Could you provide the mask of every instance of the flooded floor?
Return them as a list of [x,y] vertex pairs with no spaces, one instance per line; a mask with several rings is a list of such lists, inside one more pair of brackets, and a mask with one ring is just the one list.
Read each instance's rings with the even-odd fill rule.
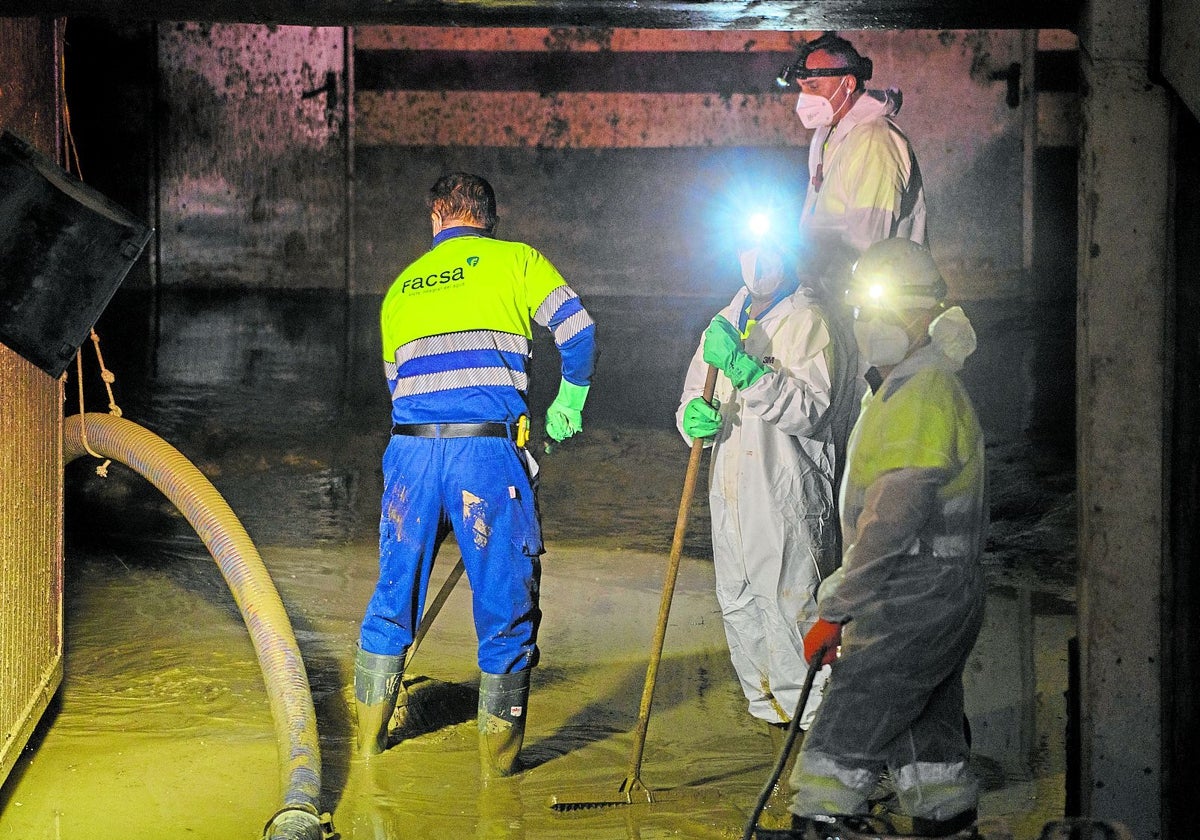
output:
[[[655,367],[617,356],[622,347],[637,347],[642,325],[626,310],[606,347],[583,436],[542,457],[541,504],[547,547],[543,560],[541,664],[533,673],[525,758],[533,766],[517,778],[481,785],[475,725],[477,671],[467,580],[460,581],[407,673],[410,719],[387,753],[367,763],[352,758],[352,660],[361,614],[375,581],[379,456],[386,441],[387,407],[373,350],[368,317],[298,304],[284,311],[265,302],[175,301],[161,309],[162,335],[144,381],[115,384],[127,418],[150,428],[184,452],[225,496],[255,541],[288,611],[312,686],[322,753],[322,804],[340,838],[739,838],[775,758],[766,728],[749,717],[732,671],[713,589],[705,493],[692,506],[640,775],[646,786],[670,792],[657,803],[557,813],[549,798],[610,801],[629,772],[630,751],[688,454],[670,419],[688,353],[711,309],[707,301],[676,309],[681,322],[654,351],[671,358]],[[0,795],[0,838],[75,840],[257,837],[281,803],[280,772],[265,688],[245,627],[219,570],[178,512],[132,471],[115,464],[101,480],[84,458],[68,467],[64,685]],[[982,352],[965,374],[988,431],[994,522],[987,560],[991,591],[986,625],[966,678],[977,770],[984,782],[981,825],[992,840],[1037,838],[1043,823],[1064,814],[1067,644],[1074,631],[1073,470],[1061,439],[1030,433],[1044,420],[1062,347],[1042,339],[1051,332],[1017,311],[995,306],[976,315]],[[433,575],[438,586],[457,556],[451,539]],[[543,410],[553,385],[544,374],[533,404]]]

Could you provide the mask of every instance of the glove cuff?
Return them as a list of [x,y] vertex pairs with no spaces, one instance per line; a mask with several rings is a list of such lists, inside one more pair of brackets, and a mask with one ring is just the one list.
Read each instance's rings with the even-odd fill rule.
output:
[[582,410],[590,389],[590,385],[576,385],[563,378],[560,382],[558,393],[554,402],[578,412]]
[[737,355],[732,361],[726,373],[735,388],[742,390],[752,385],[772,369],[748,354],[743,353]]

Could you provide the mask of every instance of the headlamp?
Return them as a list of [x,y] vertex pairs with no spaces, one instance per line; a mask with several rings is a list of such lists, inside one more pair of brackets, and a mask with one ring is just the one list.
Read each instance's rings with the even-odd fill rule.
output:
[[786,88],[796,81],[812,78],[825,77],[834,77],[846,75],[854,75],[858,78],[864,80],[870,77],[870,59],[864,59],[867,69],[865,76],[852,67],[812,68],[805,67],[803,61],[795,62],[784,67],[775,81],[779,87]]
[[873,243],[857,261],[846,297],[846,305],[863,309],[882,308],[894,311],[931,308],[945,299],[947,288],[927,247],[904,238],[892,238]]
[[[776,79],[776,84],[782,88],[786,88],[796,81],[813,78],[853,75],[861,82],[869,81],[873,72],[873,62],[868,58],[859,55],[851,48],[855,55],[844,67],[826,68],[807,68],[805,64],[808,57],[814,51],[828,48],[835,42],[843,45],[847,44],[832,31],[827,31],[819,37],[800,46],[796,58],[782,69]],[[837,54],[844,54],[844,46]]]
[[787,255],[794,254],[798,246],[797,237],[798,222],[795,212],[800,203],[797,196],[773,173],[751,171],[737,174],[736,183],[727,184],[705,217],[707,247],[713,248],[713,257],[723,259],[754,249],[773,249]]
[[877,277],[864,279],[856,278],[846,292],[846,305],[857,310],[884,310],[896,312],[912,309],[927,309],[936,306],[941,299],[937,294],[938,290],[925,285],[912,285],[896,283],[888,278]]

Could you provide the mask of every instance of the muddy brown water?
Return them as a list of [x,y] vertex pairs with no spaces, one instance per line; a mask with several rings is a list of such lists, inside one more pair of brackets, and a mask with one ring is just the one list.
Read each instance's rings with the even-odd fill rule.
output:
[[[604,302],[594,310],[611,328],[584,434],[542,460],[541,505],[546,536],[540,666],[534,671],[525,757],[531,766],[522,776],[485,786],[480,781],[474,718],[477,674],[467,580],[461,580],[413,664],[410,721],[387,752],[369,763],[352,759],[351,669],[358,624],[376,574],[375,523],[386,410],[373,353],[353,364],[370,340],[371,306],[332,309],[294,300],[159,300],[162,333],[148,362],[126,346],[113,349],[144,377],[118,371],[117,393],[127,416],[177,445],[221,490],[254,539],[288,610],[312,685],[322,749],[322,803],[341,838],[738,838],[775,758],[766,729],[748,716],[731,668],[713,588],[706,501],[700,491],[691,510],[640,778],[677,796],[655,804],[556,813],[549,797],[609,800],[624,779],[688,454],[670,420],[687,355],[714,304],[696,300],[673,307],[670,325],[643,307]],[[180,515],[138,476],[118,464],[101,480],[82,459],[68,468],[64,683],[0,796],[0,838],[71,840],[257,837],[280,803],[280,774],[265,688],[244,626],[220,573]],[[1044,822],[1062,815],[1066,766],[1064,748],[1067,641],[1074,631],[1073,477],[1060,374],[1070,357],[1052,312],[1040,319],[1021,306],[979,305],[980,351],[964,373],[988,431],[994,521],[987,560],[991,591],[988,619],[966,678],[988,837],[1036,838]],[[438,584],[457,556],[451,539],[434,573]],[[543,408],[552,389],[543,376],[532,397]]]

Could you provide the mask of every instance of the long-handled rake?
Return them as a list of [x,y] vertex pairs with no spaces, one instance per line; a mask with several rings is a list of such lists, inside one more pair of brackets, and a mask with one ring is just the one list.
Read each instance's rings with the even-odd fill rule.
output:
[[[627,775],[616,791],[598,798],[577,798],[552,795],[549,806],[555,811],[569,811],[590,808],[657,802],[670,797],[672,792],[667,790],[651,790],[643,784],[640,774],[658,668],[660,663],[671,604],[681,557],[689,511],[697,480],[703,447],[703,439],[694,439],[687,468],[660,605],[658,619],[643,690]],[[716,385],[717,369],[709,365],[703,391],[703,399],[711,404]]]

